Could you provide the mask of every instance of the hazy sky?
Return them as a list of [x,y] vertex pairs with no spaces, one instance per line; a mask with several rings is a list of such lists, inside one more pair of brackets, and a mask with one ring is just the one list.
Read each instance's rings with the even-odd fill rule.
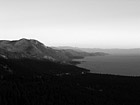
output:
[[0,0],[0,40],[6,39],[9,40],[24,38],[36,39],[40,41],[49,46],[73,46],[77,47],[110,48],[135,48],[140,47],[140,0]]

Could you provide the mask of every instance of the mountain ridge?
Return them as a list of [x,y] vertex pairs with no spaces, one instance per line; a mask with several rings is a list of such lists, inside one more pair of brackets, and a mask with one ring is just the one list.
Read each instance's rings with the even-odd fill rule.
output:
[[77,51],[82,51],[90,53],[101,52],[106,53],[104,54],[118,55],[140,55],[140,48],[129,48],[125,49],[121,48],[80,48],[76,47],[64,46],[60,46],[56,48],[61,49],[73,49]]
[[45,45],[37,40],[33,39],[29,39],[23,38],[22,39],[9,41],[10,40],[0,40],[0,56],[6,58],[18,59],[22,58],[39,59],[44,59],[52,61],[67,63],[72,62],[73,59],[81,59],[87,56],[91,56],[102,55],[98,53],[90,53],[83,51],[79,51],[72,49],[60,49],[55,47],[49,47]]
[[[27,39],[23,38],[23,39],[11,41],[5,40],[0,41],[0,51],[1,49],[0,53],[5,54],[7,54],[5,55],[9,58],[35,58],[41,59],[39,58],[48,59],[49,57],[49,61],[50,59],[54,61],[54,60],[58,61],[56,60],[60,60],[59,54],[55,52],[57,51],[53,49],[44,45],[44,44],[36,40],[32,39]],[[64,59],[66,60],[67,58],[63,56],[63,60]],[[59,56],[56,56],[57,55]]]

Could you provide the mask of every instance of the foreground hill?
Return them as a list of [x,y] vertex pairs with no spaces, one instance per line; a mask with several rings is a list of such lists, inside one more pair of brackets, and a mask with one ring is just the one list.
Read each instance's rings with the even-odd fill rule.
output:
[[120,76],[110,75],[96,74],[86,73],[89,71],[87,70],[76,67],[72,65],[66,65],[58,63],[50,62],[50,61],[27,59],[7,59],[1,58],[0,61],[0,104],[3,105],[139,105],[140,103],[139,96],[140,98],[140,77],[132,77]]
[[58,62],[54,62],[47,60],[27,59],[29,58],[19,59],[8,59],[0,58],[0,74],[1,72],[0,76],[4,77],[6,75],[10,75],[27,76],[31,77],[36,76],[49,75],[72,75],[85,73],[90,71],[82,68],[81,68],[71,65]]

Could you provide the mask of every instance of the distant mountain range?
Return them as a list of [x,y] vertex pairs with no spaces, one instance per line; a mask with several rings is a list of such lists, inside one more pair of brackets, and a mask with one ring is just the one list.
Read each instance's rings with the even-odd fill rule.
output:
[[94,53],[97,52],[95,53],[100,52],[105,52],[103,54],[119,55],[140,55],[140,48],[136,48],[126,49],[122,49],[116,48],[108,49],[94,48],[83,48],[73,47],[65,46],[61,46],[57,48],[62,49],[72,49],[76,51],[82,51],[90,53]]

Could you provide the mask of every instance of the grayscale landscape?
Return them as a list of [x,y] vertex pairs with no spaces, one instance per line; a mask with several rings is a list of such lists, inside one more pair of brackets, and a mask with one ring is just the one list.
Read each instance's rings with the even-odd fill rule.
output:
[[140,0],[0,0],[0,105],[140,105]]

